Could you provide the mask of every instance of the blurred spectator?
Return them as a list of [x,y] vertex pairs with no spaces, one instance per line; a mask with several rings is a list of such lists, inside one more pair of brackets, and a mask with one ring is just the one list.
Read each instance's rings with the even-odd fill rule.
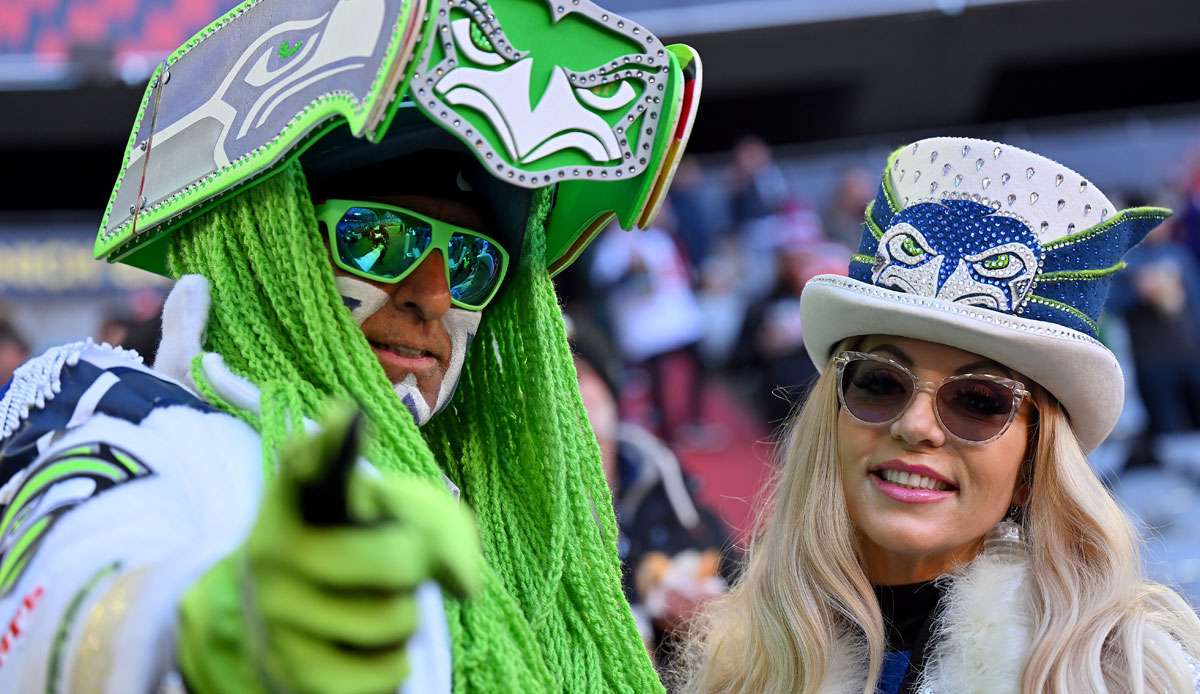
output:
[[846,274],[851,252],[847,247],[834,243],[797,244],[784,242],[780,244],[776,257],[774,286],[766,298],[749,309],[736,353],[738,359],[730,365],[743,370],[743,379],[750,382],[758,397],[752,397],[753,402],[763,403],[763,414],[769,426],[778,426],[801,400],[808,385],[817,373],[805,349],[800,314],[800,296],[804,286],[813,277],[819,274]]
[[146,364],[153,364],[161,336],[161,311],[163,303],[163,296],[158,290],[146,289],[132,294],[126,307],[111,313],[102,320],[97,337],[101,342],[134,350],[143,357]]
[[743,262],[746,266],[741,283],[741,291],[751,301],[763,300],[776,285],[776,261],[781,252],[798,251],[821,242],[825,239],[820,219],[811,206],[801,200],[793,198],[781,203],[778,212],[751,222],[747,225],[742,244]]
[[[606,300],[608,317],[625,363],[636,367],[647,375],[654,409],[654,417],[659,433],[669,440],[698,425],[702,388],[701,365],[697,346],[704,332],[703,318],[691,284],[691,275],[672,231],[673,221],[669,209],[664,209],[652,228],[633,234],[611,226],[597,242],[591,270],[593,280]],[[668,386],[668,373],[677,376]]]
[[784,176],[773,160],[769,147],[759,138],[751,136],[740,140],[733,151],[729,180],[729,190],[730,210],[735,230],[740,233],[742,224],[774,214],[787,197],[788,189]]
[[691,267],[698,270],[703,267],[708,257],[713,229],[710,215],[705,208],[702,195],[703,179],[703,172],[700,166],[693,158],[685,157],[679,166],[667,200],[677,222],[678,236]]
[[854,167],[842,171],[825,214],[825,230],[830,239],[856,250],[859,246],[864,225],[864,210],[875,194],[875,182],[878,178],[868,173],[865,169]]
[[1185,178],[1182,185],[1182,198],[1176,211],[1179,224],[1177,239],[1189,250],[1194,260],[1200,264],[1200,147],[1193,155],[1193,164]]
[[582,321],[568,321],[581,395],[600,448],[606,476],[613,494],[620,534],[619,547],[625,589],[644,639],[662,673],[674,668],[676,637],[682,635],[689,619],[705,601],[723,592],[732,581],[733,563],[722,556],[730,541],[724,525],[712,511],[694,502],[690,482],[673,453],[658,439],[641,427],[619,421],[611,362],[603,356],[611,353],[600,334]]
[[30,355],[30,346],[11,324],[7,321],[0,321],[0,386],[7,384],[16,368],[28,359]]
[[1110,309],[1122,313],[1129,331],[1139,388],[1149,416],[1149,428],[1152,435],[1200,428],[1200,372],[1195,365],[1196,355],[1200,353],[1200,278],[1196,262],[1182,245],[1171,241],[1174,225],[1170,220],[1156,229],[1126,256],[1128,270],[1117,275],[1109,305]]

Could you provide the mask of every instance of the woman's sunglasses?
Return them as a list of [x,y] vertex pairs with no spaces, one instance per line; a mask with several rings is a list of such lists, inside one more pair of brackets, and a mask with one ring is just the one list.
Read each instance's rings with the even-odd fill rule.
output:
[[495,296],[508,269],[509,257],[504,248],[492,238],[479,232],[453,225],[404,208],[369,202],[333,199],[316,206],[317,217],[328,229],[330,247],[335,264],[349,273],[375,281],[392,284],[404,281],[434,249],[442,252],[452,305],[468,310],[481,311]]
[[900,418],[920,391],[927,390],[933,394],[935,415],[943,429],[959,440],[972,445],[985,444],[1001,436],[1013,421],[1024,398],[1030,395],[1024,384],[1016,380],[988,374],[965,374],[948,377],[939,383],[923,382],[908,368],[888,358],[868,353],[845,351],[833,359],[837,365],[840,403],[851,416],[864,424],[881,426],[888,425]]

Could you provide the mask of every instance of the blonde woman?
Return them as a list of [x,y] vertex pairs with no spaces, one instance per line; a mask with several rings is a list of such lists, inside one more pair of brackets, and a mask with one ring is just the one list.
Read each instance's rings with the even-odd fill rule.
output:
[[1199,692],[1200,621],[1182,597],[1143,576],[1138,539],[1129,520],[1088,466],[1085,454],[1106,438],[1122,408],[1123,379],[1114,355],[1097,340],[1097,324],[1110,279],[1125,252],[1170,212],[1156,208],[1118,209],[1079,174],[1038,155],[994,142],[937,137],[904,147],[890,156],[877,197],[868,207],[862,243],[847,277],[821,276],[810,282],[801,300],[806,346],[822,374],[785,438],[773,499],[751,547],[744,577],[729,595],[711,606],[694,639],[688,691],[762,693]]

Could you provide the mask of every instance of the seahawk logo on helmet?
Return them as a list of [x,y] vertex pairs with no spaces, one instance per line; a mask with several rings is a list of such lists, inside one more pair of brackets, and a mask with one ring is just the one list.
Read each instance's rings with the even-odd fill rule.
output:
[[[438,12],[436,39],[422,68],[413,78],[414,99],[429,115],[442,121],[470,146],[482,153],[491,166],[519,185],[535,186],[565,178],[620,178],[637,176],[650,162],[654,130],[663,108],[669,61],[661,41],[630,20],[609,13],[587,2],[452,0]],[[548,17],[552,24],[550,32],[543,29]]]

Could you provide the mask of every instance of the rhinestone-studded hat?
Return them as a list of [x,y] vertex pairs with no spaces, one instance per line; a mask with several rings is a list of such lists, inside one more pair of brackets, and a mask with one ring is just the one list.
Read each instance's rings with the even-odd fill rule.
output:
[[869,334],[897,335],[941,343],[982,355],[1020,372],[1048,390],[1065,406],[1077,436],[1087,451],[1096,448],[1113,428],[1123,406],[1124,380],[1115,356],[1098,340],[1098,325],[1113,274],[1125,266],[1121,256],[1170,214],[1169,210],[1147,207],[1118,210],[1101,191],[1073,170],[1032,152],[990,141],[960,138],[928,138],[897,150],[889,157],[876,198],[866,208],[863,238],[849,266],[849,277],[826,275],[816,277],[806,286],[801,307],[807,351],[819,368],[824,368],[835,345],[845,338]]

